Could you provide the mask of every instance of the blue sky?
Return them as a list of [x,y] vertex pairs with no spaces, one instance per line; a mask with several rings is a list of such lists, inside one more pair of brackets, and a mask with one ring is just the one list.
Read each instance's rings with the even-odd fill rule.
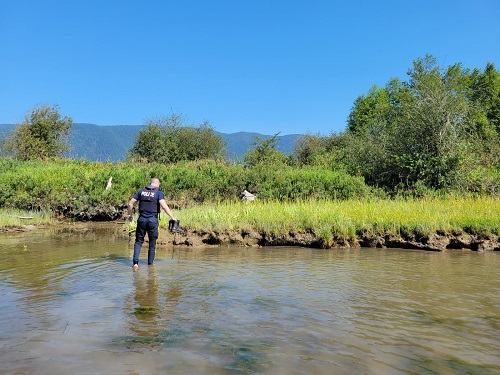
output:
[[75,122],[101,125],[142,124],[148,119],[182,112],[190,124],[197,125],[206,120],[219,132],[255,131],[262,134],[329,133],[345,130],[347,117],[356,98],[368,92],[372,85],[384,86],[392,76],[406,80],[406,73],[415,59],[431,53],[443,67],[459,62],[466,68],[483,68],[490,61],[500,70],[500,0],[345,1],[295,0],[175,0],[128,1],[124,0],[0,0],[0,123],[19,123],[30,109],[39,104],[59,105],[61,114],[72,117]]

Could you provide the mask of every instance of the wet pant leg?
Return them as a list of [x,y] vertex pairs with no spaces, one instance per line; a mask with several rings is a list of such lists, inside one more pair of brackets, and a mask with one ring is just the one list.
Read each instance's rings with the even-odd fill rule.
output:
[[147,232],[147,219],[142,217],[139,217],[137,222],[136,233],[136,239],[134,245],[133,265],[134,264],[138,264],[139,260],[140,253],[144,240],[145,236]]
[[148,263],[149,265],[153,264],[153,262],[155,258],[155,252],[156,244],[158,237],[158,219],[154,217],[150,218],[148,218],[147,227],[148,238],[149,242],[148,257]]

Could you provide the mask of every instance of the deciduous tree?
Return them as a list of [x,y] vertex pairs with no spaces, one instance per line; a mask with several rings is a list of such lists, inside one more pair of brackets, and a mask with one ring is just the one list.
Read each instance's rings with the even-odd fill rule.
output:
[[225,150],[225,143],[220,135],[216,134],[210,123],[206,121],[197,126],[191,125],[187,125],[181,114],[172,114],[171,116],[148,120],[145,128],[139,132],[134,143],[128,154],[130,159],[167,164],[185,160],[214,159],[219,159],[223,157]]
[[467,184],[478,165],[488,159],[493,166],[498,159],[490,155],[498,154],[498,137],[494,137],[497,128],[500,85],[498,73],[490,63],[483,72],[466,70],[458,63],[443,69],[438,66],[435,57],[428,55],[414,61],[413,67],[408,71],[408,82],[403,82],[398,79],[391,79],[384,89],[372,87],[367,95],[360,96],[355,102],[348,121],[348,130],[343,138],[349,141],[344,149],[346,162],[350,171],[361,172],[369,183],[391,189],[412,188],[418,185],[433,189],[450,188],[467,189]]
[[33,109],[26,114],[23,122],[19,124],[9,135],[6,140],[6,146],[15,156],[24,160],[37,159],[44,159],[54,157],[62,157],[69,148],[67,140],[73,121],[69,116],[61,117],[58,106],[53,107],[45,105],[41,105]]
[[244,156],[244,159],[247,165],[253,166],[260,165],[268,165],[284,163],[286,162],[286,155],[282,152],[276,149],[276,145],[278,140],[279,133],[277,133],[272,136],[266,139],[256,136],[255,137],[254,148],[250,148]]

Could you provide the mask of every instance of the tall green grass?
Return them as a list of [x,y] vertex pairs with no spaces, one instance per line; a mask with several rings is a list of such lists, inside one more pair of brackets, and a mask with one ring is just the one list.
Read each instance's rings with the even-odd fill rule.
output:
[[252,229],[256,231],[279,235],[294,231],[309,231],[326,241],[330,241],[334,238],[351,239],[360,234],[426,235],[437,232],[450,233],[460,233],[469,232],[481,234],[493,234],[500,235],[500,198],[486,197],[453,197],[443,198],[397,199],[393,200],[383,199],[364,200],[360,199],[340,201],[307,200],[294,202],[256,201],[246,204],[241,202],[231,203],[227,202],[216,205],[205,205],[182,210],[178,216],[186,227],[201,230],[221,230],[228,229],[239,230]]
[[5,228],[20,227],[28,224],[31,225],[38,225],[53,224],[55,221],[51,212],[37,211],[31,211],[12,209],[2,209],[0,212],[0,230],[7,229]]

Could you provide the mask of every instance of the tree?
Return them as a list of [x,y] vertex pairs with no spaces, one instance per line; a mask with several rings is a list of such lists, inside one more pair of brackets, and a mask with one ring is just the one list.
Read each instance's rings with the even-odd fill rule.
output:
[[156,162],[166,164],[175,163],[182,160],[219,159],[223,157],[226,145],[221,135],[216,134],[210,123],[206,121],[197,126],[187,126],[183,117],[179,114],[172,114],[171,116],[148,120],[146,123],[146,128],[140,131],[137,136],[133,146],[128,153],[129,159],[139,160],[147,162]]
[[276,147],[277,142],[279,133],[275,133],[272,137],[265,139],[255,136],[255,141],[253,144],[255,147],[248,150],[244,157],[246,164],[251,166],[262,165],[266,165],[281,164],[286,163],[287,157],[283,152],[277,150]]
[[294,147],[294,154],[293,154],[299,165],[314,165],[318,156],[326,154],[326,142],[325,137],[321,136],[322,135],[305,134],[298,139]]
[[377,131],[387,123],[389,114],[391,109],[390,104],[390,99],[388,90],[383,88],[378,88],[377,86],[373,86],[370,90],[367,95],[360,95],[355,101],[348,118],[348,131],[358,134],[364,134],[369,131]]
[[482,73],[479,69],[475,69],[470,76],[472,81],[471,85],[472,89],[471,95],[471,99],[477,106],[484,115],[485,122],[493,127],[496,132],[498,137],[500,138],[500,72],[496,70],[492,63],[488,63]]
[[470,148],[470,117],[470,106],[467,100],[466,72],[457,64],[449,67],[445,70],[441,70],[436,64],[436,60],[432,56],[427,56],[423,59],[417,59],[408,74],[410,78],[408,84],[412,96],[404,105],[401,115],[395,118],[391,131],[389,151],[393,159],[392,167],[395,172],[394,176],[399,182],[407,187],[412,187],[419,181],[429,188],[442,188],[456,183]]
[[487,160],[492,166],[499,158],[490,155],[498,155],[498,137],[495,138],[498,115],[498,72],[489,64],[484,73],[476,70],[472,73],[457,63],[444,69],[438,66],[435,57],[427,55],[414,61],[413,66],[408,72],[408,82],[393,79],[382,89],[372,87],[368,94],[357,99],[350,114],[348,131],[342,138],[349,144],[343,148],[345,161],[349,171],[361,173],[369,183],[391,189],[408,188],[412,189],[417,186],[435,189],[451,188],[458,189],[467,188],[468,181],[472,181],[476,168]]
[[140,130],[131,149],[128,152],[129,159],[146,162],[151,161],[157,161],[161,163],[165,163],[163,145],[164,147],[165,130],[160,126],[152,123],[148,123],[145,128]]
[[329,136],[321,135],[306,134],[298,139],[295,145],[293,155],[294,161],[299,165],[311,165],[320,166],[331,169],[342,169],[346,166],[344,158],[345,154],[344,150],[345,146],[345,134],[343,133],[337,134],[332,132]]
[[72,118],[68,117],[61,118],[58,105],[53,107],[45,105],[41,105],[31,110],[26,114],[23,122],[19,124],[9,135],[6,140],[6,148],[11,151],[13,155],[24,160],[37,159],[45,159],[53,157],[62,157],[69,149],[67,141],[73,122]]

